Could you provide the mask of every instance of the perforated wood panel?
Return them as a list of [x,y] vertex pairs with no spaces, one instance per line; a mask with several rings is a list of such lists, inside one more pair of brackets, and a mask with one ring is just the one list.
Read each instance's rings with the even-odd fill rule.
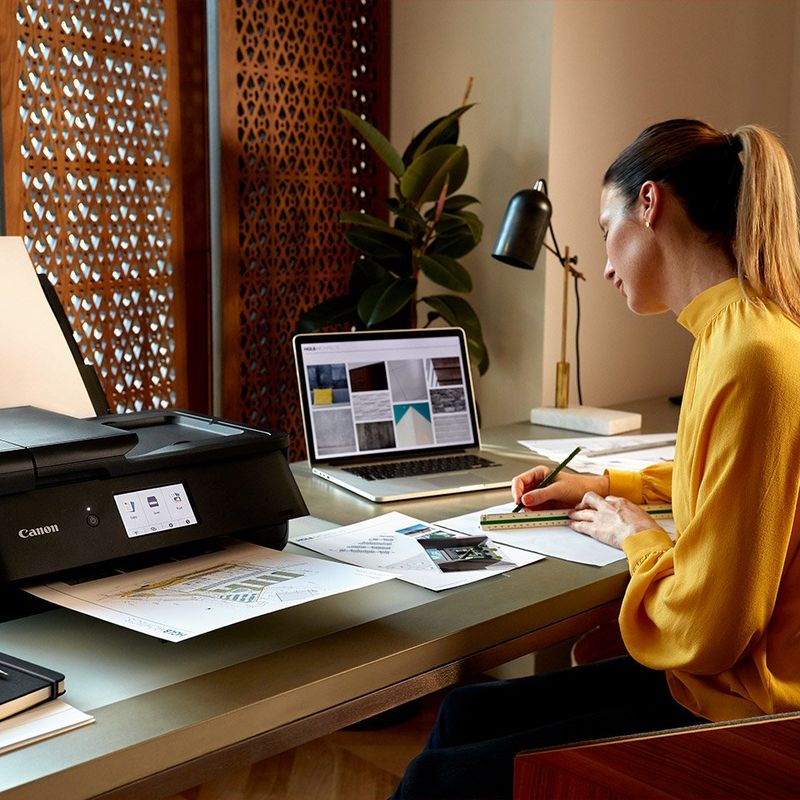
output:
[[178,132],[175,17],[175,0],[2,0],[3,130],[8,234],[21,234],[38,270],[47,273],[66,308],[82,353],[96,365],[113,411],[182,404],[186,382],[178,379],[186,353],[182,322],[182,238],[180,220],[180,169],[175,157]]
[[340,106],[361,113],[384,130],[388,119],[388,0],[222,0],[220,5],[221,131],[223,143],[223,253],[225,312],[224,414],[256,426],[283,429],[291,435],[294,458],[304,453],[300,412],[290,343],[300,311],[345,290],[354,253],[346,243],[338,217],[341,211],[360,207],[381,214],[378,200],[387,194],[386,178],[338,112]]

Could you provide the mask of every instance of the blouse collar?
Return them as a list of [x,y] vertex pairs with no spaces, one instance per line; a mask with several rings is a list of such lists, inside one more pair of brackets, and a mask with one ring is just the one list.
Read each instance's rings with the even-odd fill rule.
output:
[[694,297],[680,313],[677,318],[678,323],[680,324],[696,337],[715,316],[728,306],[735,302],[743,299],[743,293],[739,283],[739,279],[734,277],[726,280],[703,291]]

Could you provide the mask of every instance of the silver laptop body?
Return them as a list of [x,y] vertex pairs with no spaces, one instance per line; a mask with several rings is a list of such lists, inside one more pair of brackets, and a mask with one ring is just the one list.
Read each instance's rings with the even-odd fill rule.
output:
[[[482,451],[464,331],[455,327],[390,331],[366,331],[296,335],[293,341],[309,464],[315,474],[375,502],[382,502],[504,487],[525,468],[524,462]],[[430,474],[382,476],[385,471],[415,470],[420,462],[429,467],[429,459],[455,458],[460,461],[466,457],[478,464],[445,463],[451,469]]]

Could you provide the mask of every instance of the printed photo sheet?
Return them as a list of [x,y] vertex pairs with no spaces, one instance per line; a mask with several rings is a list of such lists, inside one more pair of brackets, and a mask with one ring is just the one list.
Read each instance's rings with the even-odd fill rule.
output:
[[339,560],[370,569],[383,570],[402,580],[437,591],[474,582],[540,560],[541,556],[499,543],[481,531],[464,533],[424,522],[399,512],[390,512],[380,516],[351,525],[293,538],[294,543]]

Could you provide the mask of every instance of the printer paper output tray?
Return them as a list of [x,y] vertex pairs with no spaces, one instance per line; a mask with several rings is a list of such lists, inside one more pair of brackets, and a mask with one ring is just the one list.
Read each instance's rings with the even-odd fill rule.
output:
[[308,514],[287,462],[288,437],[284,433],[256,430],[239,424],[178,411],[147,411],[82,420],[30,407],[0,409],[0,582],[7,584],[37,579],[63,571],[162,550],[218,536],[235,535],[277,549],[286,544],[289,519]]

